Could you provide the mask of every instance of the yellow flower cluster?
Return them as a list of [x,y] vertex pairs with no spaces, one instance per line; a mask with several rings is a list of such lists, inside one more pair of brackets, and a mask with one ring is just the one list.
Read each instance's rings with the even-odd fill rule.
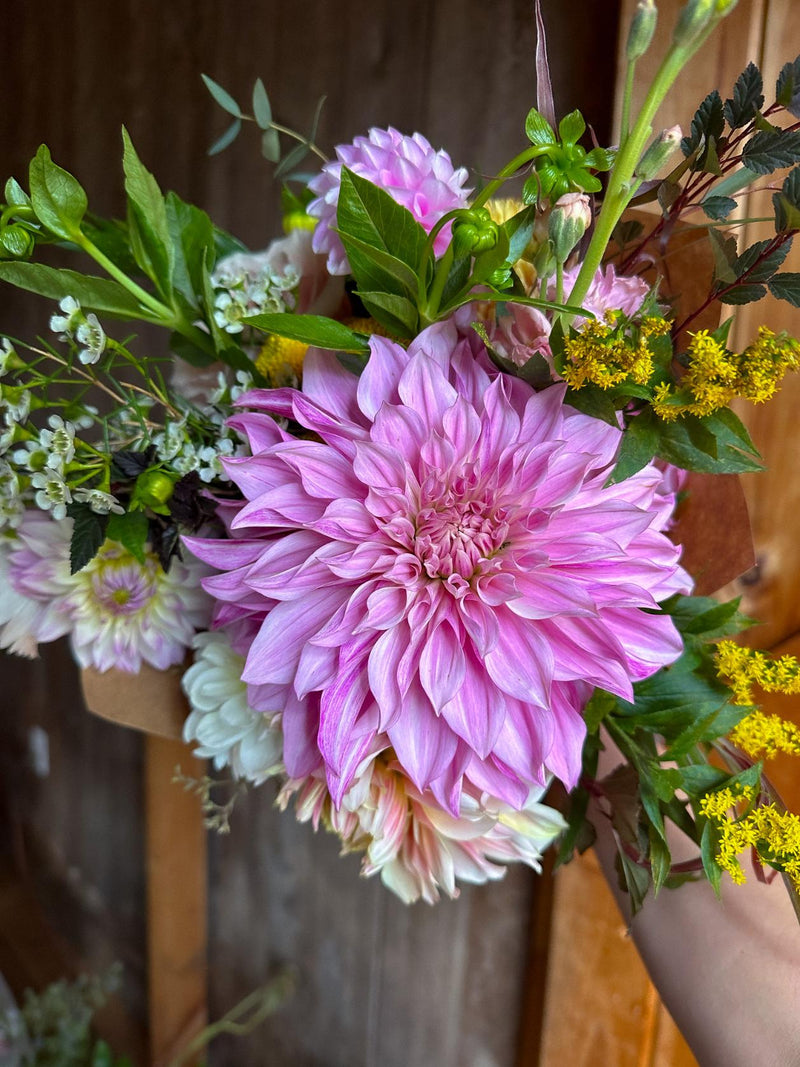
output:
[[782,812],[773,804],[757,806],[738,819],[728,818],[728,812],[741,802],[753,803],[757,790],[734,790],[727,788],[705,796],[700,805],[700,813],[717,824],[720,836],[716,860],[719,866],[730,874],[733,881],[739,885],[747,879],[738,857],[748,849],[754,848],[760,861],[786,873],[800,887],[800,817],[790,812]]
[[638,329],[638,337],[634,340],[625,337],[614,326],[613,313],[609,313],[605,322],[596,319],[588,321],[576,336],[565,341],[565,350],[568,360],[561,377],[575,390],[589,383],[608,389],[628,379],[642,386],[648,382],[654,371],[653,357],[649,344],[650,338],[662,335],[669,331],[669,322],[658,317],[645,317]]
[[774,714],[767,715],[760,711],[755,711],[743,719],[730,734],[730,739],[743,751],[754,760],[774,758],[779,752],[800,756],[800,728],[793,723]]
[[270,386],[282,386],[296,384],[301,377],[303,361],[309,346],[302,342],[274,334],[269,336],[261,348],[255,362],[256,368],[264,377]]
[[705,329],[694,334],[687,353],[688,367],[677,388],[663,383],[656,387],[653,409],[660,418],[670,422],[687,413],[702,416],[709,415],[726,406],[737,396],[759,403],[769,400],[775,393],[785,372],[800,368],[800,343],[785,334],[777,335],[765,327],[760,327],[756,341],[740,354],[730,352]]
[[773,660],[762,652],[739,645],[732,641],[725,640],[718,643],[715,657],[719,676],[725,680],[732,690],[737,704],[746,705],[754,703],[752,689],[755,684],[766,692],[778,692],[786,694],[800,694],[800,665],[795,657],[786,655]]

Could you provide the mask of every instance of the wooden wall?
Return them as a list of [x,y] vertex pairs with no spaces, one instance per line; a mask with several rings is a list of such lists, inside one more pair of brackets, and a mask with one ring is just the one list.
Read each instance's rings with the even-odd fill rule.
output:
[[[387,1],[308,0],[303,5],[251,0],[52,0],[17,7],[6,19],[0,78],[0,174],[24,176],[27,161],[44,140],[56,159],[82,179],[97,212],[121,211],[120,125],[125,122],[142,156],[162,183],[202,206],[256,249],[268,243],[276,225],[276,190],[251,138],[211,161],[203,154],[225,122],[199,82],[200,71],[212,75],[244,101],[256,76],[263,76],[280,120],[303,127],[309,123],[318,95],[329,94],[320,140],[329,145],[381,124],[422,131],[462,162],[489,173],[516,152],[526,111],[535,98],[531,0],[409,0],[401,6]],[[521,1024],[528,1023],[524,1063],[537,1062],[535,1014],[544,974],[523,990],[536,878],[515,870],[501,886],[465,890],[459,902],[405,908],[373,881],[359,881],[356,858],[338,859],[335,841],[274,812],[269,787],[253,792],[237,810],[231,836],[210,841],[211,1015],[218,1015],[286,964],[299,971],[298,993],[277,1018],[244,1042],[219,1042],[211,1056],[212,1067],[351,1067],[381,1063],[389,1067],[512,1067]],[[118,957],[126,965],[125,995],[131,1034],[145,1023],[145,955],[141,740],[84,713],[67,650],[60,644],[35,663],[0,661],[0,782],[4,864],[30,873],[50,918],[73,947],[73,962],[98,967]],[[604,140],[611,110],[616,13],[615,0],[545,1],[558,106],[566,111],[580,103]],[[1,328],[27,338],[45,331],[50,306],[0,292]],[[43,738],[49,742],[49,768],[41,757]]]

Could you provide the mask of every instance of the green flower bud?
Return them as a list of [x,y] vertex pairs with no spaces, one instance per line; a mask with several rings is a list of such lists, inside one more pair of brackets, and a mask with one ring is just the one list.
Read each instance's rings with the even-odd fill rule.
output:
[[549,222],[549,235],[557,262],[563,264],[582,238],[592,221],[592,214],[588,195],[580,193],[568,193],[558,199],[551,212]]
[[705,30],[712,19],[717,13],[717,6],[719,2],[726,2],[726,0],[688,0],[680,15],[674,33],[674,44],[679,45],[690,45]]
[[682,135],[681,127],[677,125],[663,131],[648,147],[638,164],[634,173],[635,177],[643,181],[648,181],[656,177],[676,150],[680,146]]
[[174,480],[167,474],[161,471],[152,470],[146,471],[136,479],[135,500],[148,507],[155,508],[163,507],[174,493]]
[[484,208],[476,208],[466,211],[453,222],[453,247],[456,257],[463,257],[469,255],[476,255],[494,248],[498,239],[498,225],[493,221],[489,212]]
[[654,0],[639,0],[636,11],[632,20],[627,41],[626,54],[627,61],[635,61],[646,53],[651,44],[656,26],[658,14]]
[[35,245],[35,240],[32,234],[22,226],[11,224],[0,230],[0,257],[6,257],[16,259],[28,259],[32,253]]

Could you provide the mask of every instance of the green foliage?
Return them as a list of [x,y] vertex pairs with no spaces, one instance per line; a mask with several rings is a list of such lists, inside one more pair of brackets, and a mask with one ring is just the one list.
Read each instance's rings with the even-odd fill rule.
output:
[[75,240],[80,234],[80,227],[88,205],[86,193],[74,177],[53,162],[48,148],[42,144],[30,165],[29,174],[31,206],[39,222],[54,236],[68,240]]
[[167,301],[171,295],[174,260],[173,245],[164,198],[154,177],[142,164],[124,127],[122,133],[124,146],[123,165],[125,176],[125,188],[128,200],[128,222],[130,239],[135,261]]
[[340,322],[320,316],[285,313],[253,315],[246,320],[249,324],[265,332],[272,333],[321,348],[361,355],[367,354],[369,350],[366,340]]
[[88,504],[74,502],[67,505],[67,513],[73,520],[73,529],[70,546],[70,572],[74,574],[84,568],[95,556],[106,539],[106,529],[109,520],[109,516],[95,513]]
[[779,74],[776,85],[776,100],[794,116],[800,119],[800,55],[794,61],[786,63]]
[[586,124],[579,111],[573,111],[561,120],[557,134],[544,116],[533,107],[528,114],[525,125],[526,134],[534,149],[535,171],[524,185],[523,200],[528,204],[533,204],[544,198],[554,200],[571,191],[600,192],[602,184],[592,171],[610,171],[614,158],[613,151],[597,148],[587,152],[578,142],[585,134]]
[[753,121],[762,108],[764,102],[763,85],[763,78],[759,69],[756,64],[751,62],[738,78],[734,86],[732,97],[725,102],[724,111],[724,116],[731,129],[738,129]]

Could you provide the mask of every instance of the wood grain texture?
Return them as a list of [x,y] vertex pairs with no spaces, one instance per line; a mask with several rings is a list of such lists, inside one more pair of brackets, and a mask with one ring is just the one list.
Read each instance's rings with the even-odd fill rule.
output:
[[[260,249],[276,232],[278,196],[251,129],[225,154],[209,161],[204,152],[227,122],[200,84],[199,73],[209,73],[244,102],[257,75],[265,79],[279,120],[306,130],[318,96],[328,94],[319,137],[327,148],[379,124],[419,130],[461,162],[490,175],[520,148],[524,115],[536,98],[530,0],[510,0],[490,5],[471,0],[405,3],[310,0],[298,7],[271,0],[169,0],[53,0],[46,5],[27,4],[15,13],[13,41],[0,68],[0,176],[20,176],[40,142],[49,143],[55,159],[82,179],[95,211],[120,214],[122,206],[120,125],[125,123],[143,160],[163,185],[210,211],[217,222]],[[503,884],[464,891],[458,902],[406,909],[374,882],[359,881],[356,858],[339,859],[335,840],[272,810],[269,787],[249,795],[236,813],[231,837],[210,840],[211,1015],[217,1017],[284,965],[299,969],[298,993],[274,1020],[247,1041],[221,1041],[211,1054],[212,1067],[357,1067],[379,1063],[392,1067],[510,1067],[527,998],[523,991],[535,875],[514,870]],[[84,714],[67,651],[60,646],[35,664],[3,662],[2,781],[12,815],[8,848],[23,855],[49,894],[49,913],[92,966],[120,956],[128,969],[127,999],[140,1018],[145,1013],[145,884],[141,738]],[[557,104],[562,111],[581,105],[603,141],[607,140],[614,83],[607,63],[616,35],[616,0],[582,0],[570,6],[544,0]],[[0,322],[15,335],[30,338],[45,332],[50,303],[0,291]],[[29,726],[47,731],[52,755],[50,774],[40,780],[26,767]],[[158,345],[158,335],[142,331],[143,344]]]

